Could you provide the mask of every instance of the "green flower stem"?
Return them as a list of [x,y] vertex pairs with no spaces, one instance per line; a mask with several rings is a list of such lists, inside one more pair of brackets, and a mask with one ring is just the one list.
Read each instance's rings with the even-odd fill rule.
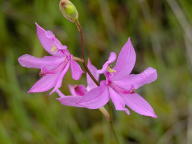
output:
[[75,23],[78,30],[80,34],[80,40],[81,52],[82,58],[84,61],[83,62],[83,66],[85,70],[89,75],[94,82],[95,82],[97,86],[99,86],[99,82],[97,81],[89,70],[87,66],[87,62],[85,58],[84,42],[84,38],[82,29],[80,24],[78,20],[76,20]]
[[110,129],[111,129],[113,135],[116,142],[116,144],[120,144],[117,134],[115,130],[114,124],[112,119],[113,115],[113,112],[112,105],[110,102],[108,105],[109,111],[111,118],[109,120]]
[[[100,85],[98,81],[97,81],[89,70],[87,66],[87,62],[85,58],[85,54],[84,41],[84,37],[82,29],[79,21],[77,20],[76,19],[75,23],[78,30],[80,34],[80,39],[81,53],[83,61],[83,66],[85,70],[89,75],[93,81],[94,81],[97,86],[99,86]],[[114,128],[113,121],[110,114],[109,113],[103,106],[102,108],[98,109],[102,112],[105,117],[105,118],[109,123],[111,131],[115,139],[116,143],[117,144],[119,144],[118,138]],[[109,107],[110,111],[112,111],[112,109],[113,108]],[[112,115],[112,112],[111,113]]]

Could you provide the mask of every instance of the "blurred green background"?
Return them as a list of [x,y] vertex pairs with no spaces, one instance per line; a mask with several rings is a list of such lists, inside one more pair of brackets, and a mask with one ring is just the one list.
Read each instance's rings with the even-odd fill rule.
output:
[[[191,97],[192,93],[192,0],[72,0],[79,12],[80,18],[85,34],[87,54],[94,64],[100,68],[111,50],[117,53],[130,35],[137,53],[137,62],[133,72],[137,73],[149,66],[156,68],[159,76],[157,81],[140,89],[139,93],[148,100],[155,110],[159,119],[144,117],[134,113],[129,116],[122,112],[118,112],[114,111],[114,124],[120,140],[121,144],[192,144],[192,101]],[[51,29],[64,44],[68,45],[69,49],[74,55],[79,56],[79,35],[74,25],[63,18],[58,7],[59,0],[0,0],[0,144],[116,144],[110,132],[109,126],[102,115],[98,110],[92,110],[69,107],[61,105],[56,99],[57,95],[48,96],[49,93],[27,94],[27,91],[39,77],[37,70],[23,68],[17,63],[17,58],[23,54],[27,53],[36,56],[48,55],[43,49],[40,44],[35,33],[35,27],[34,23],[37,22],[46,29]],[[70,73],[68,74],[63,83],[62,91],[66,94],[68,94],[67,85],[77,83],[71,79]],[[85,83],[85,76],[78,82],[79,83]]]

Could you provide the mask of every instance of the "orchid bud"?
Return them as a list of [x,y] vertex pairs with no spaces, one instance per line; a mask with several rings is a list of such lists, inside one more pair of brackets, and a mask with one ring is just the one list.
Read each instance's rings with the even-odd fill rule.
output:
[[61,11],[61,12],[65,18],[71,22],[73,22],[74,23],[77,19],[78,21],[78,12],[74,4],[68,0],[60,0],[59,6]]

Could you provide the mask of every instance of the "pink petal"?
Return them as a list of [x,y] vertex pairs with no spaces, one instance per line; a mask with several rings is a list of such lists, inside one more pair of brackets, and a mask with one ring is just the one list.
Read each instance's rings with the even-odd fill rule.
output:
[[[87,65],[90,71],[96,80],[99,80],[99,73],[98,75],[97,70],[95,66],[93,65],[92,64],[90,60],[88,60],[88,65]],[[97,87],[97,86],[93,80],[92,80],[88,74],[86,74],[87,80],[87,90],[89,91],[94,88]]]
[[109,100],[109,92],[107,87],[103,85],[102,85],[98,87],[93,89],[87,93],[82,98],[78,103],[84,107],[91,109],[97,109],[104,106]]
[[153,68],[150,67],[148,68],[141,73],[139,74],[132,74],[117,81],[113,81],[113,83],[114,83],[120,87],[126,89],[126,90],[130,90],[137,89],[146,84],[148,84],[156,80],[157,78],[157,71]]
[[71,68],[72,78],[75,80],[79,80],[83,72],[81,68],[77,62],[73,60],[71,60]]
[[39,92],[43,92],[47,91],[52,88],[54,87],[54,88],[51,93],[53,93],[55,90],[61,86],[61,83],[64,75],[65,75],[67,68],[68,70],[69,64],[67,63],[62,63],[62,64],[54,66],[55,68],[51,70],[49,70],[49,73],[51,74],[45,74],[41,79],[36,82],[28,92],[30,93]]
[[59,50],[63,50],[67,49],[67,47],[62,45],[60,42],[51,31],[47,31],[40,26],[36,23],[36,28],[37,34],[41,44],[43,47],[48,53],[52,55],[56,55],[59,56],[63,54],[59,52]]
[[18,59],[18,60],[21,66],[29,68],[37,68],[39,69],[45,66],[50,65],[56,65],[62,62],[63,60],[64,59],[60,57],[50,56],[46,56],[42,58],[39,58],[26,54],[21,56]]
[[134,94],[130,94],[122,95],[124,98],[126,105],[131,109],[137,113],[141,115],[148,116],[155,118],[157,118],[157,116],[154,111],[150,104],[144,99],[139,95],[136,93],[132,93]]
[[57,92],[56,93],[61,97],[56,99],[61,102],[61,104],[69,106],[79,107],[83,107],[82,106],[78,104],[78,101],[83,97],[79,96],[65,96],[59,89],[55,91]]
[[29,93],[43,92],[47,91],[55,86],[56,80],[58,76],[58,74],[53,74],[55,75],[46,75],[41,78],[41,79],[36,82],[28,92]]
[[118,56],[116,64],[114,68],[116,71],[116,72],[113,78],[115,80],[117,80],[125,76],[128,76],[131,72],[135,64],[136,58],[136,54],[131,41],[130,38],[128,40],[121,50]]
[[59,73],[57,78],[54,80],[56,81],[54,87],[54,88],[50,93],[50,95],[56,91],[57,89],[61,87],[63,79],[65,75],[69,68],[69,65],[71,64],[67,63],[64,68],[62,72],[57,71],[59,72],[57,73]]
[[125,103],[122,97],[115,91],[111,88],[109,86],[109,90],[110,98],[111,98],[114,105],[115,105],[115,109],[120,111],[124,111],[128,114],[130,114],[129,110],[126,108],[125,107]]
[[76,96],[84,96],[87,92],[87,91],[84,85],[69,85],[69,88],[71,95]]
[[108,59],[104,64],[102,68],[103,69],[101,69],[97,71],[100,75],[101,74],[107,71],[108,66],[116,60],[116,53],[115,52],[111,52],[109,58]]

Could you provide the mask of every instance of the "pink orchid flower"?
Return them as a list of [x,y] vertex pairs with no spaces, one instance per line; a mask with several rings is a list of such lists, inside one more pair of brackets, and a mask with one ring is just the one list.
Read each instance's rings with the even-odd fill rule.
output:
[[114,68],[110,68],[110,64],[115,61],[116,57],[114,52],[111,53],[109,58],[105,64],[103,65],[102,69],[97,71],[99,74],[104,73],[106,80],[102,80],[100,83],[100,86],[93,88],[89,91],[83,93],[85,94],[77,99],[73,96],[74,101],[70,101],[70,96],[62,97],[58,100],[64,105],[66,101],[69,105],[73,104],[72,106],[89,108],[90,109],[97,109],[104,106],[110,100],[114,103],[115,109],[121,111],[125,111],[128,115],[130,112],[127,107],[141,115],[148,116],[155,118],[157,117],[153,109],[147,101],[138,94],[137,94],[135,90],[146,84],[149,84],[157,79],[157,73],[155,69],[150,67],[145,70],[139,74],[130,74],[135,64],[136,60],[136,54],[130,39],[128,40],[121,50],[118,56],[117,61]]
[[67,49],[67,46],[61,44],[61,43],[55,36],[51,31],[45,30],[37,24],[36,23],[36,28],[38,39],[39,37],[40,42],[43,47],[51,56],[45,56],[41,58],[39,58],[26,54],[18,58],[19,63],[24,67],[41,69],[40,75],[42,76],[41,79],[36,82],[28,92],[31,93],[40,92],[44,92],[49,90],[53,88],[53,89],[50,94],[57,90],[57,89],[61,87],[62,81],[65,75],[69,68],[70,67],[73,79],[78,80],[81,76],[83,72],[82,71],[78,63],[74,60],[73,61],[73,57]]

